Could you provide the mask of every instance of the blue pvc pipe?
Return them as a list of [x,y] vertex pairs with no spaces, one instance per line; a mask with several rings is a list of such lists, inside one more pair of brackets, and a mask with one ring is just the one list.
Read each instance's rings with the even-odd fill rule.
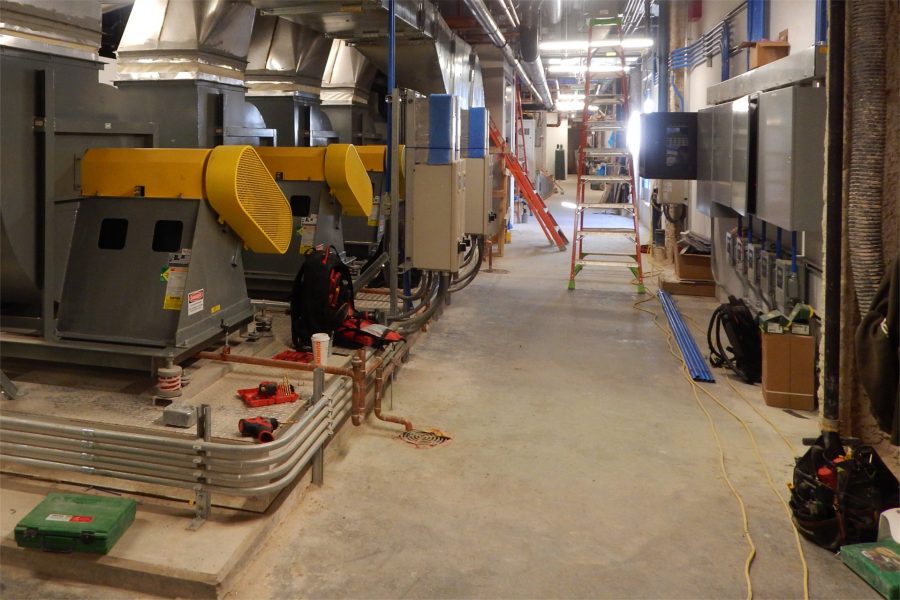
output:
[[685,103],[684,98],[682,94],[678,88],[673,77],[671,80],[671,86],[675,94],[679,101],[679,112],[683,112]]
[[827,42],[828,19],[827,0],[816,0],[815,9],[815,44],[826,44]]
[[752,215],[748,215],[748,226],[747,230],[748,234],[748,242],[751,243],[753,242],[753,219]]
[[[388,0],[389,39],[388,50],[388,93],[393,95],[396,84],[396,62],[395,58],[396,38],[395,21],[396,13],[395,0]],[[386,190],[391,193],[391,178],[393,157],[392,114],[393,111],[388,106],[387,117],[387,124],[388,140],[386,156]],[[394,103],[400,100],[397,98],[393,98]]]
[[730,74],[730,25],[726,23],[723,28],[722,46],[721,53],[721,81],[729,80]]
[[747,0],[747,37],[748,41],[757,41],[768,38],[768,26],[769,0]]
[[692,379],[705,382],[716,382],[693,337],[690,333],[670,295],[666,291],[658,290],[658,296],[668,320],[670,328],[682,353]]
[[798,236],[796,231],[792,231],[791,234],[792,251],[791,256],[791,269],[792,273],[797,273],[797,254],[798,256],[797,240]]
[[775,247],[776,258],[781,258],[782,250],[782,243],[781,228],[776,226],[776,249]]

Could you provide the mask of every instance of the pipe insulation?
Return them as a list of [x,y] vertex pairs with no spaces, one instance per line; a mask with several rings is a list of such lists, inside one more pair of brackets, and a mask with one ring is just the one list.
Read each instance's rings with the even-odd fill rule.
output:
[[860,314],[864,314],[868,311],[884,272],[882,229],[882,203],[884,164],[886,107],[885,102],[885,54],[886,32],[885,3],[880,0],[855,0],[849,3],[849,72],[850,84],[850,159],[848,205],[848,221],[851,270]]

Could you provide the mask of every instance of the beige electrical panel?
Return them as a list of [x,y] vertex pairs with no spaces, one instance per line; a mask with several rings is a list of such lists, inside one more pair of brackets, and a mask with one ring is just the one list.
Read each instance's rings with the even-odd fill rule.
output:
[[415,164],[413,168],[412,223],[412,235],[411,260],[414,268],[456,273],[459,269],[461,252],[465,249],[463,245],[466,196],[466,164],[463,160],[444,165]]
[[491,170],[487,158],[466,158],[465,177],[466,200],[465,207],[465,222],[464,233],[472,235],[486,235],[488,231],[488,215],[492,208],[492,189]]
[[688,204],[688,180],[661,180],[659,190],[659,202],[662,204]]

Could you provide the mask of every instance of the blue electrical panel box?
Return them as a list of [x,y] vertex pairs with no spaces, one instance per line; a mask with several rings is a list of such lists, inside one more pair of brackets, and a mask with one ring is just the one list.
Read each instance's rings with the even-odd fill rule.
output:
[[447,94],[431,94],[429,98],[429,117],[428,164],[436,165],[449,164],[457,158],[459,122],[458,105],[454,96]]

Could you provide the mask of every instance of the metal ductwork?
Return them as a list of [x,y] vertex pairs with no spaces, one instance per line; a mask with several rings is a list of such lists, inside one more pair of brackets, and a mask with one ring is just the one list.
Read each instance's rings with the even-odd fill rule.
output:
[[101,40],[101,3],[91,0],[0,0],[0,45],[21,48],[51,54],[96,60]]
[[517,72],[523,84],[529,87],[537,98],[539,98],[547,109],[552,109],[554,104],[547,83],[542,63],[538,55],[534,61],[527,62],[518,60],[493,18],[489,10],[482,0],[465,0],[466,5],[482,28],[489,37],[494,45],[501,49],[505,57]]
[[330,52],[322,80],[322,100],[324,105],[364,105],[368,104],[371,87],[378,70],[365,56],[342,40],[333,40]]
[[127,81],[144,80],[206,80],[238,85],[243,84],[254,19],[256,11],[247,1],[196,0],[189,2],[177,0],[136,0],[117,51],[119,79]]
[[332,49],[332,41],[316,31],[276,16],[258,15],[253,24],[246,71],[246,83],[250,95],[291,95],[298,94],[319,97],[323,76]]
[[[480,65],[470,46],[451,31],[432,2],[425,0],[396,0],[396,76],[399,85],[424,93],[449,93],[459,96],[463,108],[483,105],[483,94],[473,88],[472,82],[480,79]],[[298,0],[252,0],[264,15],[278,15],[344,41],[382,70],[387,71],[387,48],[384,41],[388,33],[388,0],[363,0],[348,12],[346,3],[327,0],[316,2],[302,2]],[[323,99],[332,93],[323,91]],[[331,96],[329,102],[341,100]]]

